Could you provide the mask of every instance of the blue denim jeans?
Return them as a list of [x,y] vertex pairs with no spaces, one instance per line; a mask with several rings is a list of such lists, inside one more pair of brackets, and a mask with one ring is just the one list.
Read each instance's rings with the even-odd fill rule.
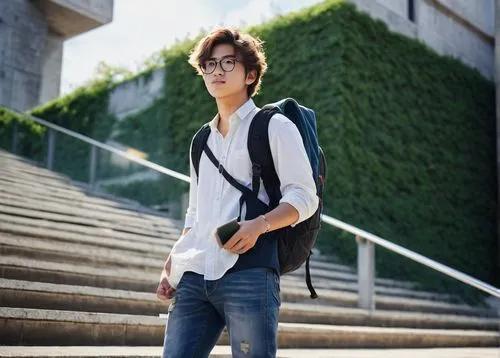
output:
[[184,274],[178,285],[175,296],[170,306],[163,349],[163,358],[197,358],[208,357],[216,343],[224,327],[228,329],[233,357],[255,357],[264,358],[276,356],[278,319],[280,302],[279,291],[279,277],[275,271],[267,268],[253,268],[225,274],[220,280],[205,281],[202,275],[191,273]]

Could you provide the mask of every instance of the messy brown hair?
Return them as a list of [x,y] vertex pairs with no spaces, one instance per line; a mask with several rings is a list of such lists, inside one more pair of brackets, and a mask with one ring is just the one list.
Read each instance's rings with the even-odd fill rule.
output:
[[199,42],[190,55],[188,62],[198,71],[198,74],[203,75],[200,65],[210,57],[215,46],[222,44],[228,44],[233,46],[235,50],[235,55],[239,57],[245,68],[246,74],[254,70],[256,71],[256,78],[254,82],[248,86],[247,91],[249,98],[258,93],[261,85],[262,78],[267,68],[267,65],[261,40],[246,33],[240,32],[239,30],[230,28],[220,28],[213,31],[202,39]]

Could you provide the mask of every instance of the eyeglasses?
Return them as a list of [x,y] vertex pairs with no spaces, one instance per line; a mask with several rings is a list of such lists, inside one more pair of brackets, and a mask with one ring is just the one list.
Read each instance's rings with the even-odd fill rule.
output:
[[211,59],[205,61],[200,64],[201,71],[205,74],[209,74],[213,73],[216,69],[218,64],[220,64],[221,69],[225,72],[229,72],[233,71],[236,65],[236,62],[242,62],[231,56],[229,57],[223,57],[219,60]]

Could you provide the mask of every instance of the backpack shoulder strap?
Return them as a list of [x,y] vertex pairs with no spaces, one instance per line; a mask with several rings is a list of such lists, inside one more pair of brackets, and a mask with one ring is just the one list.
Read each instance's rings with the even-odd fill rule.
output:
[[270,207],[273,208],[277,206],[281,198],[280,185],[280,181],[275,169],[270,146],[268,132],[269,122],[273,115],[280,112],[279,108],[272,106],[267,106],[258,112],[252,120],[249,130],[247,146],[252,166],[252,190],[257,194],[260,189],[260,178],[262,178],[263,184],[270,199]]
[[199,166],[202,153],[207,141],[210,134],[210,127],[208,122],[202,126],[194,136],[192,141],[191,148],[191,157],[192,163],[196,173],[197,179],[199,178]]

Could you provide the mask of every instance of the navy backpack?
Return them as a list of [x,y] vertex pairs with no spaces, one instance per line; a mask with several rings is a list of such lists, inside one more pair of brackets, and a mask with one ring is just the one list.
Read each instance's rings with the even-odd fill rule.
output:
[[[241,220],[241,208],[244,202],[252,201],[254,208],[256,202],[261,203],[262,210],[259,215],[277,207],[282,196],[280,190],[280,182],[274,166],[268,138],[268,127],[271,117],[277,113],[283,114],[296,125],[302,137],[307,155],[310,162],[319,200],[319,206],[316,212],[309,218],[293,227],[290,226],[276,230],[276,237],[278,241],[278,252],[281,275],[296,270],[306,261],[306,282],[311,294],[311,298],[318,297],[312,286],[309,268],[309,259],[320,228],[321,216],[323,208],[323,191],[326,174],[326,164],[323,152],[319,145],[314,111],[297,103],[294,99],[288,98],[275,103],[266,105],[256,114],[250,125],[247,146],[252,165],[252,191],[240,184],[224,170],[220,172],[234,187],[242,192],[242,196],[240,200],[240,216],[237,220]],[[199,162],[204,151],[212,162],[219,168],[219,163],[206,144],[210,132],[210,128],[207,122],[194,136],[191,151],[191,156],[197,176],[199,169]],[[260,187],[260,178],[270,199],[268,207],[257,198]]]

